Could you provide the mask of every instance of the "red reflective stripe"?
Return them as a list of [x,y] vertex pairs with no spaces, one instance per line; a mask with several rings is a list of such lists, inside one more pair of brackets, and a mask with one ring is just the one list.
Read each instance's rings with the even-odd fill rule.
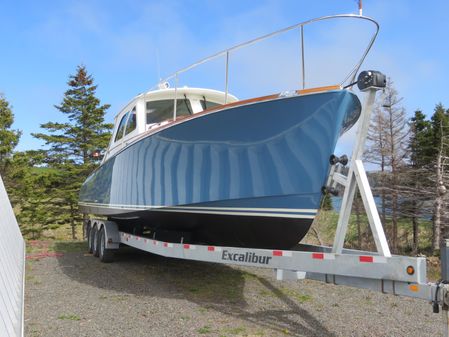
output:
[[324,254],[322,253],[313,253],[312,256],[313,259],[324,259]]
[[214,251],[215,249],[215,247],[213,246],[208,246],[208,251]]
[[157,242],[156,240],[155,240],[153,240],[153,244],[155,244],[156,246]]
[[184,249],[189,249],[190,247],[190,245],[189,244],[185,244],[183,245]]
[[360,256],[359,259],[360,262],[365,262],[372,263],[374,259],[373,260],[373,256]]
[[144,239],[144,242],[147,243],[147,239]]
[[282,251],[276,250],[273,251],[273,256],[282,256],[283,255]]
[[164,242],[163,246],[166,247],[168,247],[168,243],[166,242]]

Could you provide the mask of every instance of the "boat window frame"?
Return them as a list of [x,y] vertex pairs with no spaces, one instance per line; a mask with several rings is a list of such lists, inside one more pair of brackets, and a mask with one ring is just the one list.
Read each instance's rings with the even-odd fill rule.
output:
[[[118,122],[116,133],[114,137],[114,143],[116,143],[120,141],[124,137],[127,123],[130,112],[131,111],[127,111],[122,117],[120,120],[119,124]],[[123,124],[123,129],[121,129],[121,128]]]
[[[124,134],[122,138],[124,138],[131,134],[135,131],[137,130],[137,114],[136,107],[135,105],[132,109],[127,112],[128,116],[124,131]],[[133,115],[135,116],[134,127],[131,131],[128,132],[129,120],[130,122],[131,118]]]

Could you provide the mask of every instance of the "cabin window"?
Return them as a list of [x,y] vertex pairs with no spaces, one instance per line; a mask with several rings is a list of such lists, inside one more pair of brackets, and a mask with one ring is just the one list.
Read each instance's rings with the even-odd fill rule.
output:
[[201,105],[203,110],[206,110],[216,106],[221,105],[221,104],[214,102],[208,101],[203,97],[200,101]]
[[[166,100],[150,101],[146,102],[146,124],[159,123],[173,118],[174,99]],[[181,116],[190,115],[192,114],[192,108],[189,100],[181,97],[177,99],[177,111],[176,113],[177,117]]]
[[115,140],[116,141],[117,141],[123,137],[124,132],[127,120],[127,118],[129,114],[129,112],[127,112],[122,118],[119,124],[116,135]]
[[136,129],[136,110],[134,107],[133,109],[130,113],[130,115],[127,122],[125,130],[125,135],[129,134],[130,133]]

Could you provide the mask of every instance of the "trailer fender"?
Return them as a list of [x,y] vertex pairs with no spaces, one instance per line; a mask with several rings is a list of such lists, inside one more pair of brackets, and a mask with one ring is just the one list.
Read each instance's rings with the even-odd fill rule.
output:
[[118,226],[115,222],[111,221],[104,221],[99,228],[99,231],[103,226],[105,233],[106,238],[105,247],[107,249],[119,249],[120,239],[118,227]]

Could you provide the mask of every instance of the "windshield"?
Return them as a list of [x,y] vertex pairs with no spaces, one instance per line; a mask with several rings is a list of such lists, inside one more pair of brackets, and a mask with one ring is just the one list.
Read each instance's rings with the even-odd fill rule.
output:
[[[146,102],[146,124],[159,123],[173,118],[174,102],[173,98],[168,100],[150,101]],[[177,109],[176,113],[177,117],[179,116],[192,115],[192,108],[189,100],[185,98],[181,98],[177,100]]]

